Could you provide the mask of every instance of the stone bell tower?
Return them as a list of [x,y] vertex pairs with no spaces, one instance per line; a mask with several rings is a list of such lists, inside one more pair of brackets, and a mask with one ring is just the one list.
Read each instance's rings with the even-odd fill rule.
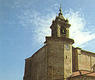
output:
[[61,6],[60,8],[59,12],[60,11],[58,16],[56,18],[54,22],[53,20],[51,27],[50,27],[52,31],[52,37],[65,37],[69,38],[69,30],[70,24],[68,23],[68,19],[65,19],[63,16]]
[[69,29],[70,25],[67,19],[65,19],[62,13],[61,6],[59,11],[59,13],[55,20],[54,19],[51,26],[50,26],[52,33],[51,32],[51,37],[46,37],[46,42],[45,42],[47,46],[47,74],[48,72],[47,77],[48,79],[46,80],[66,80],[68,76],[69,77],[72,73],[72,45],[74,42],[74,40],[69,38]]

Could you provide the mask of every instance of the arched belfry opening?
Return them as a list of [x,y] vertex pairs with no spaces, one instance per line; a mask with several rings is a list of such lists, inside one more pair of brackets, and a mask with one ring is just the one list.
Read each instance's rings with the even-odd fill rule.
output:
[[52,24],[50,28],[51,28],[52,33],[52,37],[69,37],[69,29],[70,25],[68,19],[65,19],[63,15],[61,7],[60,7],[58,16],[56,16],[55,20],[52,21]]

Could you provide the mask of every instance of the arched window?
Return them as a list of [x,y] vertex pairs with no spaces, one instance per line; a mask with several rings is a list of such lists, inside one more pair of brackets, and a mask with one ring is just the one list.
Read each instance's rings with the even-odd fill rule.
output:
[[61,29],[61,33],[64,37],[66,34],[66,28],[62,27]]

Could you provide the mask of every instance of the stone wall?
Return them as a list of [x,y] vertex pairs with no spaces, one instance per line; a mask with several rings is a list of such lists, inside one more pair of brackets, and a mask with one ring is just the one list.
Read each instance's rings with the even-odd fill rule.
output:
[[74,48],[72,50],[72,71],[74,72],[78,70],[78,53],[77,55],[78,51],[78,50]]
[[44,46],[44,47],[37,51],[33,56],[28,59],[26,59],[26,62],[25,65],[26,63],[25,68],[24,80],[47,80],[47,64],[46,51],[46,46]]
[[24,76],[23,80],[30,80],[31,78],[31,59],[26,59],[25,62],[25,69]]
[[95,53],[93,53],[86,51],[82,50],[79,48],[75,48],[73,51],[73,71],[82,70],[95,71]]
[[64,78],[64,55],[63,51],[64,47],[63,49],[63,43],[59,41],[50,40],[49,42],[48,40],[47,46],[47,50],[48,54],[47,59],[48,57],[48,80],[63,80]]
[[72,45],[69,41],[67,44],[67,40],[62,40],[65,38],[60,39],[62,38],[54,38],[48,37],[47,40],[47,56],[48,64],[47,62],[48,68],[48,80],[65,80],[63,79],[69,77],[72,73]]

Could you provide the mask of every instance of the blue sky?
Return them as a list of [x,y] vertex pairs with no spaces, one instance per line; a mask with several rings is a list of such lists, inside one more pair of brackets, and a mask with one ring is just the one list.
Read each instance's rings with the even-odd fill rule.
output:
[[45,36],[50,35],[50,31],[49,26],[50,26],[53,19],[55,18],[59,11],[58,10],[61,2],[62,6],[63,12],[63,14],[65,17],[69,19],[69,21],[71,24],[72,25],[70,29],[70,37],[74,39],[75,41],[75,42],[74,46],[78,46],[86,50],[90,51],[95,52],[95,46],[94,48],[95,40],[95,0],[46,0],[48,1],[44,0],[0,0],[0,80],[23,80],[25,60],[25,58],[29,57],[41,47],[42,47],[45,40]]

